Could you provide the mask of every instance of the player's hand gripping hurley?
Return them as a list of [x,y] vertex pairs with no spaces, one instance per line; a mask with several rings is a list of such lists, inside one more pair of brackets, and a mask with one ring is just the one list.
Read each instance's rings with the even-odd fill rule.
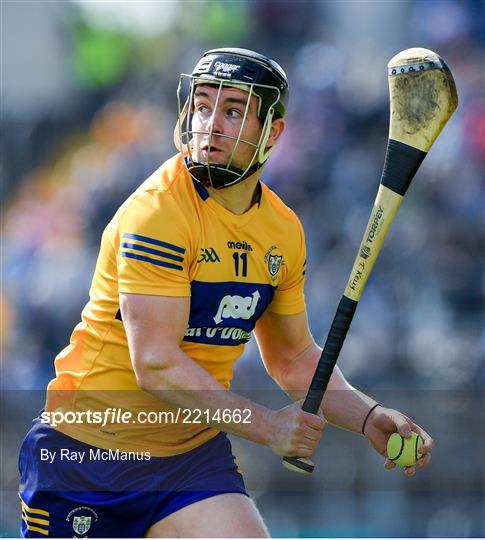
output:
[[[345,290],[339,304],[310,387],[302,407],[304,411],[317,414],[330,378],[355,312],[359,300],[390,226],[412,180],[427,153],[456,108],[458,103],[456,88],[451,72],[443,60],[434,52],[421,48],[413,48],[402,51],[391,59],[388,65],[388,76],[390,96],[390,119],[389,138],[379,190]],[[308,474],[314,471],[314,465],[310,459],[294,457],[285,457],[282,464],[292,471]]]

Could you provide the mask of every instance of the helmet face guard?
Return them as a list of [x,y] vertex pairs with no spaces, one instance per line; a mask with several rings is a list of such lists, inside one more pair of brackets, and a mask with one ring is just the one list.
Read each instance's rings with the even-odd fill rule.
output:
[[[285,116],[288,97],[288,84],[283,70],[272,60],[257,53],[243,49],[217,49],[206,53],[199,62],[191,75],[181,74],[177,93],[178,103],[178,120],[174,134],[175,144],[182,154],[189,172],[193,178],[204,185],[219,189],[233,185],[250,176],[265,164],[274,147],[265,150],[270,133],[273,119]],[[242,90],[247,93],[245,109],[237,136],[213,132],[213,118],[218,112],[222,90],[229,87]],[[208,130],[195,132],[192,126],[194,98],[196,87],[201,84],[214,86],[217,90]],[[262,127],[257,143],[241,138],[249,110],[250,101],[253,95],[258,98],[258,117]],[[232,151],[226,163],[211,163],[210,149],[215,136],[235,141]],[[194,160],[194,135],[204,135],[208,137],[208,155],[207,164]],[[241,169],[233,164],[236,153],[241,144],[250,146],[252,150],[252,157],[245,169]]]

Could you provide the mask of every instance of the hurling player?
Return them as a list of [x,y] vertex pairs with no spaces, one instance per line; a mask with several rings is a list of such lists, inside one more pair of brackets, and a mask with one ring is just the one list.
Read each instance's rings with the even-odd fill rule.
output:
[[[149,425],[140,421],[99,423],[76,421],[50,425],[36,418],[24,441],[20,453],[22,524],[23,537],[114,537],[264,537],[268,534],[260,514],[247,493],[226,432],[267,446],[280,456],[312,456],[327,422],[366,436],[374,448],[385,457],[386,442],[393,431],[405,435],[414,429],[425,439],[419,466],[428,464],[433,440],[402,413],[377,405],[375,401],[351,386],[337,367],[334,371],[319,416],[301,411],[301,404],[321,353],[308,328],[304,296],[306,254],[304,231],[296,215],[260,179],[265,163],[284,132],[289,91],[287,77],[277,62],[250,50],[225,48],[206,52],[190,75],[182,75],[179,90],[179,119],[174,133],[179,153],[162,165],[125,201],[104,231],[88,302],[66,348],[55,358],[56,378],[49,383],[45,414],[66,411],[81,413],[121,409],[140,419],[140,413],[158,412],[173,420]],[[254,332],[267,372],[295,402],[280,410],[271,410],[230,391],[233,366]],[[188,90],[186,100],[180,98],[185,84]],[[405,471],[414,475],[414,466]]]

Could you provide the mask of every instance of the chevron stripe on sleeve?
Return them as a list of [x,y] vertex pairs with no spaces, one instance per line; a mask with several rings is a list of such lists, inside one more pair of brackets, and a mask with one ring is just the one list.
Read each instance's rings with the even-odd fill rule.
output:
[[121,252],[121,256],[158,266],[179,270],[184,270],[181,264],[184,260],[185,248],[173,244],[149,237],[130,233],[124,233],[122,237]]

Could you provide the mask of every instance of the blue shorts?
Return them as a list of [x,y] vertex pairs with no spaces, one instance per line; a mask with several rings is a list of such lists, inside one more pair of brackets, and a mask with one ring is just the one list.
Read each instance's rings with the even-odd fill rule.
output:
[[[241,493],[247,495],[243,479],[236,466],[230,443],[225,433],[221,433],[192,451],[176,456],[129,460],[110,456],[110,459],[93,459],[100,456],[99,449],[71,438],[44,424],[37,418],[23,442],[19,457],[20,485],[19,492],[22,510],[21,536],[42,538],[46,536],[75,538],[90,537],[143,537],[151,526],[168,515],[195,502],[224,493]],[[57,453],[48,455],[45,450]],[[62,449],[64,458],[60,459]]]

